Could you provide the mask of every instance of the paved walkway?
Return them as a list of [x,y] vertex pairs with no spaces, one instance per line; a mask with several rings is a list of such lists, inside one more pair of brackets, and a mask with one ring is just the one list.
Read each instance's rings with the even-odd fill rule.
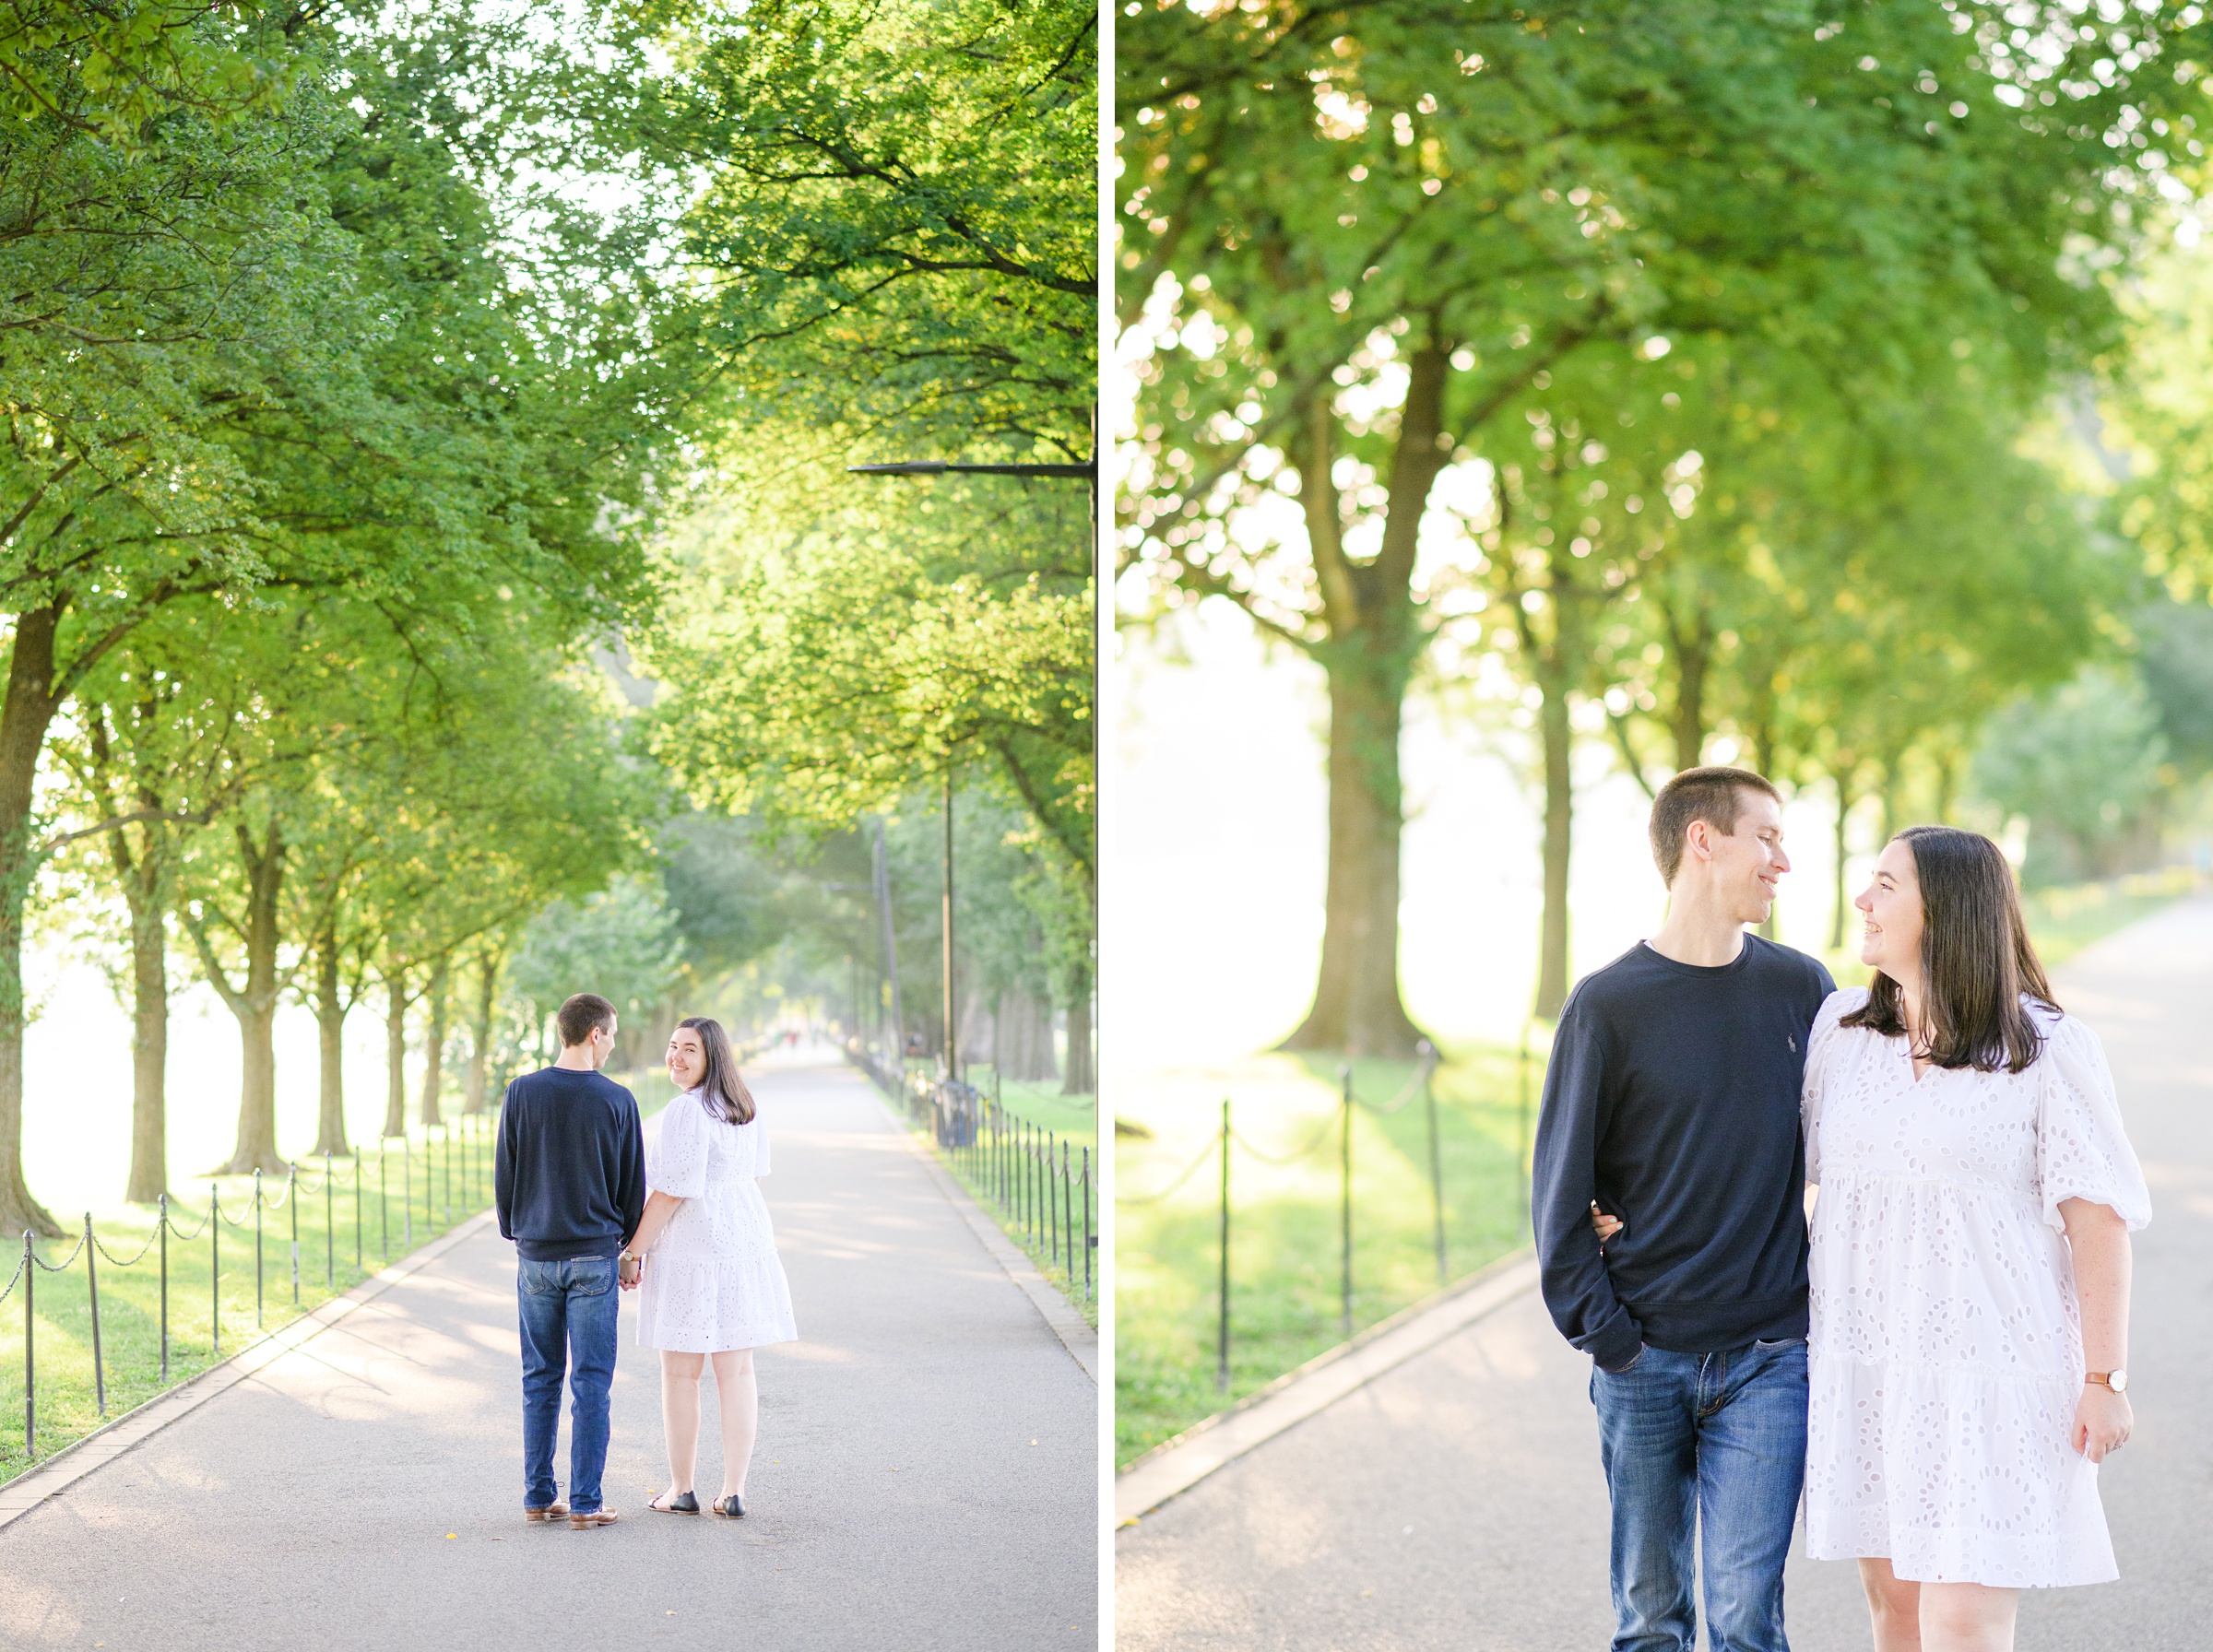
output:
[[[971,1229],[865,1085],[844,1069],[765,1071],[755,1082],[775,1150],[768,1193],[804,1340],[761,1353],[762,1427],[743,1523],[659,1516],[642,1505],[663,1484],[657,1356],[634,1346],[634,1304],[625,1301],[606,1493],[622,1523],[586,1533],[521,1520],[519,1374],[512,1249],[492,1229],[466,1240],[331,1328],[0,1530],[0,1645],[194,1652],[374,1648],[376,1652],[543,1652],[547,1647],[750,1644],[783,1649],[940,1648],[980,1652],[1096,1645],[1097,1387]],[[720,1471],[710,1393],[697,1479],[711,1491]]]
[[[1605,1499],[1583,1360],[1557,1338],[1533,1292],[1521,1297],[1219,1470],[1118,1536],[1117,1644],[1121,1652],[1455,1648],[1462,1652],[1587,1652],[1608,1644]],[[2213,901],[2196,900],[2166,910],[2079,956],[2056,984],[2061,1001],[2101,1033],[2155,1200],[2155,1221],[2137,1239],[2132,1368],[2137,1421],[2134,1440],[2103,1471],[2103,1492],[2124,1575],[2115,1585],[2026,1594],[2020,1616],[2019,1652],[2206,1645],[2213,1617]],[[1864,1652],[1870,1641],[1852,1566],[1793,1557],[1788,1588],[1790,1634],[1796,1652]]]

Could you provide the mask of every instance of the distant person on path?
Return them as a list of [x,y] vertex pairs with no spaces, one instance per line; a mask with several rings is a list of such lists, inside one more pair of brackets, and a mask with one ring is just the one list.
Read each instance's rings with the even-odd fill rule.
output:
[[[562,1003],[555,1020],[562,1048],[553,1066],[514,1080],[505,1092],[495,1159],[496,1203],[501,1233],[516,1244],[524,1398],[525,1513],[531,1521],[567,1518],[574,1530],[612,1524],[618,1516],[602,1507],[602,1476],[609,1435],[609,1394],[617,1351],[619,1254],[639,1225],[646,1194],[640,1115],[633,1094],[598,1073],[615,1045],[617,1012],[606,998],[580,993]],[[560,1501],[552,1464],[564,1371],[571,1394],[570,1501]]]
[[[1785,1652],[1781,1578],[1805,1466],[1808,1305],[1800,1092],[1810,1032],[1834,982],[1819,961],[1746,932],[1770,914],[1777,880],[1789,870],[1779,794],[1752,772],[1707,766],[1676,774],[1655,797],[1649,833],[1670,904],[1657,933],[1579,984],[1562,1012],[1546,1076],[1533,1174],[1533,1212],[1544,1300],[1560,1332],[1594,1361],[1591,1383],[1612,1508],[1611,1575],[1616,1652],[1689,1652],[1697,1645],[1693,1538],[1702,1544],[1708,1631],[1713,1652]],[[1592,1219],[1598,1210],[1627,1221],[1603,1250]]]
[[680,1021],[667,1047],[668,1070],[680,1092],[664,1111],[646,1177],[649,1193],[622,1268],[639,1291],[638,1343],[660,1351],[665,1436],[671,1481],[648,1505],[663,1513],[698,1514],[694,1486],[704,1368],[711,1360],[716,1380],[723,1461],[721,1487],[711,1506],[716,1516],[743,1516],[743,1492],[758,1428],[758,1391],[752,1349],[798,1339],[787,1283],[757,1179],[770,1172],[768,1139],[722,1026],[714,1019],[692,1017]]

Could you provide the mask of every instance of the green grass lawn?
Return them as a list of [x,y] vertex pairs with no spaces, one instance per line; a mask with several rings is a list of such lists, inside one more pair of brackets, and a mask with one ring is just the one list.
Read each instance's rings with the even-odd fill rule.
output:
[[[211,1257],[207,1183],[179,1186],[167,1256],[170,1383],[182,1382],[354,1284],[491,1203],[492,1124],[488,1115],[456,1124],[449,1148],[438,1132],[415,1132],[403,1153],[396,1138],[382,1159],[366,1153],[360,1169],[337,1160],[327,1186],[321,1162],[302,1165],[299,1190],[289,1198],[282,1178],[264,1177],[257,1306],[254,1179],[226,1176],[217,1185],[224,1216]],[[79,1253],[59,1274],[38,1270],[31,1293],[19,1276],[0,1310],[0,1481],[18,1475],[99,1427],[87,1258]],[[92,1213],[102,1255],[96,1259],[107,1418],[113,1418],[160,1392],[161,1254],[155,1210],[144,1206],[119,1206]],[[23,1429],[25,1306],[33,1303],[36,1411],[35,1454],[27,1455]],[[36,1254],[50,1265],[71,1256],[77,1240],[38,1241]],[[22,1259],[19,1242],[0,1272],[15,1272]],[[298,1223],[298,1281],[295,1294],[292,1245],[295,1216]],[[211,1290],[211,1267],[219,1261],[219,1290]]]
[[1061,1095],[1058,1080],[1034,1082],[1005,1080],[994,1089],[992,1068],[978,1063],[963,1075],[985,1095],[996,1097],[1004,1108],[1073,1141],[1090,1141],[1096,1151],[1096,1103],[1093,1095]]
[[[1098,1151],[1095,1136],[1095,1104],[1093,1096],[1062,1097],[1055,1085],[1008,1082],[999,1086],[1000,1108],[1021,1123],[1001,1135],[982,1131],[976,1143],[964,1149],[938,1145],[928,1117],[917,1118],[898,1097],[887,1098],[893,1113],[917,1133],[1008,1235],[1091,1325],[1097,1326],[1101,1257],[1095,1239],[1100,1228]],[[995,1093],[989,1068],[978,1066],[964,1075],[988,1100]],[[1064,1179],[1057,1168],[1064,1162],[1069,1169]]]
[[[1334,1059],[1268,1055],[1216,1074],[1182,1075],[1153,1092],[1151,1108],[1125,1108],[1121,1116],[1154,1134],[1118,1139],[1116,1461],[1123,1464],[1343,1339],[1339,1094]],[[1369,1326],[1438,1289],[1426,1113],[1409,1062],[1356,1061],[1353,1138],[1354,1329]],[[1448,1280],[1475,1271],[1524,1241],[1526,1196],[1516,1150],[1526,1136],[1521,1098],[1526,1071],[1531,1122],[1542,1073],[1543,1049],[1533,1049],[1525,1069],[1517,1050],[1486,1044],[1450,1047],[1436,1079]],[[1273,1160],[1313,1146],[1291,1164],[1270,1163],[1240,1145],[1232,1146],[1229,1386],[1216,1386],[1220,1212],[1219,1101],[1230,1098],[1235,1136]],[[1169,1190],[1196,1158],[1199,1169]]]

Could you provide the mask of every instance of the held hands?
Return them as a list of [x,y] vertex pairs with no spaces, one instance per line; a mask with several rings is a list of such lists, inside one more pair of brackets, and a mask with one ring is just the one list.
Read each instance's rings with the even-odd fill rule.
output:
[[1623,1230],[1624,1224],[1620,1219],[1601,1210],[1593,1199],[1590,1205],[1592,1225],[1602,1245]]
[[2076,1410],[2070,1439],[2073,1448],[2097,1465],[2127,1440],[2133,1429],[2133,1412],[2127,1398],[2099,1384],[2086,1384]]
[[627,1291],[636,1289],[642,1275],[642,1257],[626,1252],[618,1258],[618,1283],[621,1290]]

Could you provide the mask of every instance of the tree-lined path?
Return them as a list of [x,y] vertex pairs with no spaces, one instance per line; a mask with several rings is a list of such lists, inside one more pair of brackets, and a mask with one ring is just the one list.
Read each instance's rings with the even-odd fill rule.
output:
[[[845,1069],[782,1068],[755,1080],[775,1150],[768,1194],[804,1339],[759,1355],[763,1421],[743,1523],[652,1515],[642,1504],[664,1483],[656,1355],[634,1346],[634,1305],[625,1303],[605,1492],[621,1524],[588,1533],[522,1521],[519,1389],[512,1247],[487,1228],[335,1325],[0,1531],[0,1645],[155,1649],[528,1648],[745,1642],[780,1648],[1088,1648],[1095,1644],[1097,1387],[984,1245],[861,1080]],[[711,1490],[720,1470],[710,1393],[698,1482]],[[566,1483],[566,1424],[556,1468]]]
[[[1606,1508],[1584,1361],[1557,1338],[1533,1292],[1225,1467],[1118,1537],[1118,1646],[1122,1652],[1451,1647],[1475,1652],[1580,1652],[1607,1644]],[[2102,1036],[2154,1198],[2155,1221],[2137,1239],[2131,1360],[2136,1433],[2103,1471],[2102,1490],[2124,1575],[2116,1585],[2026,1594],[2018,1640],[2021,1652],[2195,1645],[2213,1611],[2213,900],[2180,903],[2101,942],[2059,974],[2057,996]],[[1869,1636],[1852,1568],[1793,1555],[1786,1612],[1795,1652],[1864,1652]]]

